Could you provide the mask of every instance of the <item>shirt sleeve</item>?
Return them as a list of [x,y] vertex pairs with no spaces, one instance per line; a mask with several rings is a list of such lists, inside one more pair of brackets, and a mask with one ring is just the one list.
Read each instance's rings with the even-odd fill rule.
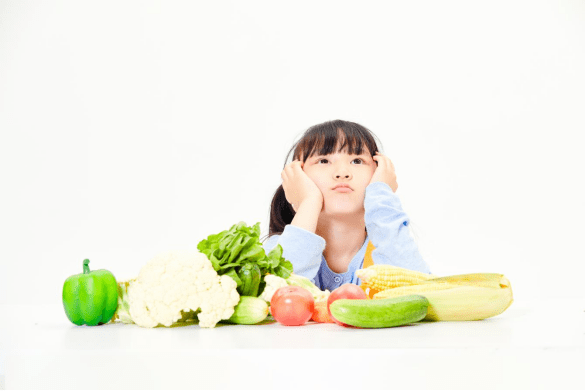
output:
[[369,239],[375,247],[372,256],[374,264],[387,264],[431,274],[427,264],[423,259],[416,244],[407,227],[410,221],[403,209],[399,198],[392,190],[389,185],[383,182],[375,182],[367,186],[364,204],[366,227]]
[[306,277],[316,284],[316,277],[321,264],[323,251],[324,251],[326,242],[323,238],[316,234],[299,227],[289,224],[285,228],[281,235],[273,235],[263,244],[266,254],[279,244],[283,247],[283,257],[292,263],[294,273]]

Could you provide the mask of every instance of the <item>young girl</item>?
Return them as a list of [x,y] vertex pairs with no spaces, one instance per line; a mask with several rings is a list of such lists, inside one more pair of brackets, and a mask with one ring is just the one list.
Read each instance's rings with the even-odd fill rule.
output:
[[[270,213],[269,236],[263,245],[267,253],[279,243],[283,249],[283,257],[292,262],[295,273],[309,278],[321,289],[331,291],[345,283],[361,284],[360,280],[355,277],[355,271],[362,268],[367,245],[370,240],[375,248],[371,255],[375,264],[387,264],[427,273],[431,273],[408,230],[409,219],[403,210],[399,198],[395,193],[398,187],[394,167],[390,159],[379,152],[373,134],[361,125],[351,122],[336,120],[310,127],[289,152],[281,175],[283,182],[273,196]],[[288,157],[294,149],[293,161],[287,165]]]

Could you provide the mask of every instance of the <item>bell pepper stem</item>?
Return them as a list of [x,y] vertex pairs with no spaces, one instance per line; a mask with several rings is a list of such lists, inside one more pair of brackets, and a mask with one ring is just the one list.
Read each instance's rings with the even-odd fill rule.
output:
[[88,274],[90,273],[89,264],[89,259],[85,259],[83,262],[83,274]]

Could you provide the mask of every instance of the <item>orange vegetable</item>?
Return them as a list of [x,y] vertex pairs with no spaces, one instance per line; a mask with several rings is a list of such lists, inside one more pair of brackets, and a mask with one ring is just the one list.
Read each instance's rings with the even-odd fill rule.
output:
[[362,283],[360,286],[364,291],[368,297],[366,298],[371,299],[373,299],[373,297],[376,293],[380,292],[379,291],[372,288],[367,285],[368,284]]
[[328,296],[326,296],[315,301],[313,314],[311,320],[321,323],[334,323],[329,315],[327,306],[327,302]]

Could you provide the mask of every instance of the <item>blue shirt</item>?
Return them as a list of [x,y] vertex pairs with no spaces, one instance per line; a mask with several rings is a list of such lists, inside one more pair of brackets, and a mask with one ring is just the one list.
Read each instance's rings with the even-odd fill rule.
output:
[[272,236],[266,240],[263,246],[267,253],[279,244],[283,247],[283,257],[293,264],[294,273],[309,278],[322,290],[327,289],[331,291],[346,283],[362,284],[360,280],[355,275],[355,271],[362,268],[367,245],[370,240],[375,247],[372,256],[374,264],[385,264],[397,266],[426,273],[431,273],[407,227],[410,220],[403,210],[399,197],[392,191],[389,185],[383,182],[375,182],[367,186],[364,200],[365,220],[367,235],[362,246],[351,261],[346,272],[342,273],[336,273],[329,268],[323,254],[326,244],[325,240],[319,235],[290,224],[286,226],[282,234]]

